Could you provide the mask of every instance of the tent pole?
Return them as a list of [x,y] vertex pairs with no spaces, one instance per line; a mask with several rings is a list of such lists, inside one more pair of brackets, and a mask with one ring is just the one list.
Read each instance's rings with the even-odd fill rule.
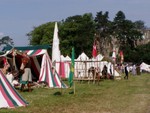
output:
[[75,93],[75,81],[74,83],[74,95]]
[[16,51],[14,49],[13,51],[13,65],[15,68],[15,70],[18,70],[16,64],[15,59],[16,55]]

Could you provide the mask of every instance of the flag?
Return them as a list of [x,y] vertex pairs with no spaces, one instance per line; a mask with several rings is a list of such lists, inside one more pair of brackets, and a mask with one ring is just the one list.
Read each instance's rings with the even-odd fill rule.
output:
[[120,63],[122,64],[124,60],[124,58],[123,51],[120,51]]
[[116,62],[116,50],[114,46],[113,49],[112,58],[114,62],[115,64]]
[[96,41],[94,41],[92,53],[93,58],[95,58],[97,56],[97,52]]
[[74,48],[72,48],[72,53],[71,64],[69,76],[69,86],[72,87],[73,83],[74,70]]

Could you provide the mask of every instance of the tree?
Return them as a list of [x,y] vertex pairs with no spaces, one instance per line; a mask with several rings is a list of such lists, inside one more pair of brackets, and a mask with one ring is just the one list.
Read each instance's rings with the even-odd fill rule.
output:
[[5,36],[1,38],[0,41],[0,45],[2,49],[7,46],[14,46],[13,38],[12,40],[9,36]]
[[113,30],[114,28],[113,36],[118,39],[119,43],[120,41],[121,43],[119,46],[126,43],[125,42],[126,37],[124,33],[124,24],[125,26],[124,22],[125,24],[125,19],[126,19],[125,15],[122,11],[118,11],[118,12],[115,17],[113,21]]
[[[144,23],[143,21],[138,21],[132,22],[131,20],[127,20],[124,13],[122,11],[118,11],[113,21],[109,21],[109,12],[105,12],[99,11],[101,12],[97,12],[96,16],[93,20],[93,17],[91,13],[86,13],[82,15],[79,15],[71,16],[60,22],[58,22],[60,45],[61,53],[64,55],[70,55],[71,48],[74,47],[76,51],[75,55],[76,57],[82,53],[83,52],[85,52],[90,58],[92,55],[92,48],[95,37],[98,41],[99,49],[100,53],[106,56],[110,56],[110,54],[112,51],[114,44],[120,51],[121,49],[125,53],[125,57],[129,60],[130,57],[128,52],[132,53],[136,53],[137,41],[141,40],[143,35],[141,31],[145,28]],[[27,37],[28,35],[30,41],[30,45],[31,45],[52,44],[53,38],[54,26],[54,22],[49,22],[36,27],[34,27],[32,31],[27,34]]]
[[[91,13],[87,13],[83,15],[77,15],[69,17],[65,20],[62,20],[62,21],[58,23],[59,27],[59,32],[60,45],[61,51],[63,55],[70,55],[71,48],[74,46],[75,50],[79,50],[75,52],[77,57],[81,52],[85,52],[87,55],[91,56],[92,47],[93,39],[95,31],[95,25],[93,19],[93,17]],[[48,22],[50,23],[43,24],[37,27],[33,27],[35,28],[29,33],[26,35],[28,36],[30,41],[30,45],[52,44],[53,35],[54,27],[54,22]]]
[[147,44],[146,44],[138,46],[133,50],[132,51],[129,47],[127,48],[126,49],[126,54],[125,52],[126,56],[125,54],[125,60],[129,62],[132,62],[136,64],[140,64],[140,63],[144,62],[148,64],[150,63],[150,58],[149,60],[150,52],[150,43],[149,43]]
[[39,45],[48,44],[52,44],[53,38],[54,26],[54,22],[49,22],[44,24],[43,24],[37,27],[34,27],[32,31],[27,34],[28,38],[29,36],[30,45]]
[[108,14],[110,13],[106,11],[103,15],[103,12],[101,11],[99,12],[97,12],[96,16],[94,21],[95,21],[96,24],[97,38],[99,38],[100,45],[99,46],[100,50],[98,50],[100,53],[106,56],[109,56],[109,51],[107,50],[110,50],[106,47],[109,47],[108,44],[111,44],[111,37],[112,31],[111,27],[112,25],[111,21],[108,20],[109,18]]
[[[139,32],[139,28],[138,30],[137,27],[135,23],[130,20],[127,20],[124,13],[121,11],[119,11],[116,15],[115,19],[114,17],[113,26],[114,30],[113,34],[115,38],[117,38],[119,42],[118,45],[119,43],[119,47],[121,50],[126,48],[123,48],[128,46],[132,49],[133,49],[138,45],[136,44],[137,40],[138,40],[142,38],[142,34],[140,30]],[[124,46],[125,45],[127,46]]]
[[135,28],[141,30],[146,28],[145,23],[141,20],[136,21],[134,22],[135,26]]
[[69,17],[63,22],[60,28],[60,35],[61,49],[63,54],[66,55],[70,55],[71,47],[72,49],[73,45],[76,51],[76,56],[80,55],[83,51],[84,52],[89,56],[93,55],[91,54],[93,41],[95,39],[93,39],[95,31],[95,25],[93,19],[93,17],[91,13],[87,13],[83,15],[77,15]]
[[0,41],[0,45],[5,44],[10,45],[14,45],[13,38],[12,40],[9,36],[5,36],[1,38]]

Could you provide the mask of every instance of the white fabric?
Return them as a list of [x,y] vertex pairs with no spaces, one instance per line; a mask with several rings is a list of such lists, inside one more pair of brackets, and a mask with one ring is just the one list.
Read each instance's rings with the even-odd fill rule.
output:
[[[4,80],[4,78],[3,80],[1,76],[1,80],[7,90],[7,91],[9,94],[10,96],[11,94],[11,98],[13,98],[17,104],[18,106],[22,106],[22,102],[21,104],[20,101],[18,99],[11,90],[10,88]],[[8,107],[7,103],[1,103],[2,102],[1,100],[0,102],[0,106],[6,107]],[[0,99],[4,98],[0,90]],[[4,102],[4,99],[3,101]],[[6,101],[5,100],[5,102],[6,102]],[[6,106],[4,106],[4,105],[5,105]]]
[[68,55],[65,57],[65,61],[71,61],[71,59]]
[[89,60],[89,57],[83,52],[82,51],[81,55],[78,56],[77,60],[80,61],[84,61]]
[[22,81],[30,81],[31,83],[32,79],[32,75],[31,70],[30,68],[26,68],[25,67],[24,72],[22,76]]
[[100,61],[105,57],[100,54],[98,54],[96,58],[99,62]]
[[7,73],[6,76],[7,80],[13,85],[13,81],[14,77],[11,73]]
[[53,38],[52,51],[52,62],[56,61],[57,62],[61,61],[60,60],[60,53],[59,44],[58,33],[58,29],[57,22],[55,22],[55,25]]
[[140,66],[141,71],[144,71],[142,70],[149,72],[150,72],[150,65],[146,64],[147,63],[142,62]]
[[23,70],[25,66],[22,62],[20,69]]
[[7,101],[6,100],[3,96],[1,90],[0,91],[0,100],[1,98],[0,103],[0,108],[3,108],[8,107]]

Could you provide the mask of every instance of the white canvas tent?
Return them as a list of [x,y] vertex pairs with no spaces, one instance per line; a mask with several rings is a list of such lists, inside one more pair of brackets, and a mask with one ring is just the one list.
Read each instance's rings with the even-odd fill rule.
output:
[[61,78],[68,78],[69,77],[70,69],[71,59],[69,59],[69,56],[65,57],[62,55],[61,56],[60,65],[59,70],[59,74]]
[[86,66],[88,66],[86,61],[90,60],[89,59],[89,57],[83,52],[82,51],[81,56],[80,54],[76,60],[75,58],[75,77],[81,78],[86,77],[87,77],[87,73],[88,69],[87,71],[88,67]]
[[58,32],[58,27],[57,22],[55,22],[54,33],[53,37],[52,50],[52,59],[53,65],[55,68],[56,72],[60,74],[61,73],[59,73],[61,69],[60,68],[60,64],[61,60],[60,62],[61,58],[61,55],[59,47],[59,43]]
[[147,63],[142,62],[140,66],[140,69],[141,71],[150,72],[150,65],[146,64]]
[[[106,58],[100,54],[97,55],[96,58],[89,59],[89,57],[84,53],[83,53],[76,59],[75,66],[75,77],[80,78],[88,77],[88,69],[91,67],[95,67],[100,73],[100,75],[102,75],[102,71],[105,64],[107,66],[107,70],[108,74],[113,75],[116,77],[122,76],[115,70],[114,69],[113,65],[110,58],[108,61],[108,58]],[[115,58],[115,54],[114,53],[113,58]]]

